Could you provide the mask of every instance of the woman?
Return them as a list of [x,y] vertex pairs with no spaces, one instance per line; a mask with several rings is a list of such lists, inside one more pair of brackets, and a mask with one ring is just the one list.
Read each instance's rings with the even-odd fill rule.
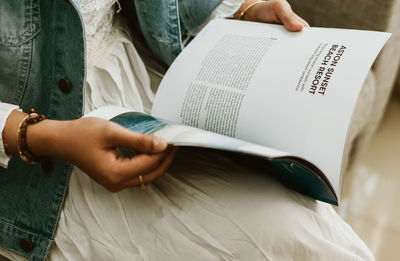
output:
[[[161,178],[174,158],[175,150],[168,148],[164,140],[132,132],[100,118],[78,119],[81,115],[102,106],[111,104],[149,112],[153,97],[146,69],[132,45],[125,25],[114,13],[123,10],[131,10],[134,4],[129,1],[121,5],[114,0],[44,1],[35,0],[19,1],[2,1],[0,3],[0,60],[4,66],[0,69],[1,101],[0,127],[3,131],[0,146],[4,144],[1,162],[4,167],[0,172],[0,254],[15,260],[44,260],[47,256],[51,260],[280,260],[296,259],[317,260],[325,259],[352,260],[372,259],[371,254],[362,242],[328,205],[314,201],[289,190],[256,171],[249,171],[227,158],[209,153],[189,152],[179,155],[170,170]],[[179,16],[177,1],[137,0],[135,4],[140,26],[149,46],[155,54],[168,65],[181,49],[184,36],[190,37],[197,32],[208,19],[232,15],[236,18],[266,22],[283,23],[288,30],[298,31],[308,24],[292,12],[287,2],[282,0],[272,0],[267,2],[223,0],[207,1],[179,0]],[[117,146],[129,147],[141,153],[129,159],[117,158]],[[17,110],[21,107],[26,113],[31,106],[53,120],[45,120],[32,114],[32,124],[25,121],[27,114]],[[146,191],[131,188],[151,182]],[[28,164],[23,161],[38,161],[42,164]],[[9,162],[9,156],[19,153],[21,157],[14,156]],[[83,31],[81,15],[85,26]]]

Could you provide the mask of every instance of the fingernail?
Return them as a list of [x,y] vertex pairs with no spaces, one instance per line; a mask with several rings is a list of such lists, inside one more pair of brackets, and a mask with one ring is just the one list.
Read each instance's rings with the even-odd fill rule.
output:
[[164,139],[156,137],[154,137],[153,140],[153,148],[156,150],[160,150],[164,149],[167,145],[166,141]]
[[305,21],[298,18],[297,19],[297,23],[302,26],[305,27],[309,27],[309,26]]
[[300,26],[304,27],[304,23],[303,25],[302,21],[298,20],[296,20],[296,24],[299,26]]

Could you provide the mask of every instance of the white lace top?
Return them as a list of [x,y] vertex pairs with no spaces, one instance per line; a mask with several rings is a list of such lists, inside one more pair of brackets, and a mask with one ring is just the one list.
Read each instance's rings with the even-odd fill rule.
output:
[[112,40],[111,34],[115,10],[113,7],[114,3],[118,5],[120,11],[120,8],[118,0],[79,0],[82,14],[84,20],[86,33],[87,48],[88,60],[89,65],[93,65],[94,61],[106,51],[108,46],[111,44]]
[[[120,21],[115,14],[122,10],[118,0],[79,0],[81,11],[85,25],[87,49],[87,62],[86,93],[85,114],[95,109],[111,104],[136,110],[149,112],[150,110],[154,95],[150,87],[150,81],[145,67],[143,63],[131,42],[129,33]],[[115,4],[117,8],[113,8]]]

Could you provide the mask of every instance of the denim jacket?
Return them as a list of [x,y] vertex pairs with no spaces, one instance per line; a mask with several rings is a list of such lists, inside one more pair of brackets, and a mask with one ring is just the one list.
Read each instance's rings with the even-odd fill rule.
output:
[[[60,120],[69,120],[81,117],[84,105],[84,90],[86,66],[85,32],[77,0],[0,0],[0,101],[18,105],[26,112],[32,107],[50,118]],[[27,164],[17,157],[13,157],[7,169],[0,168],[0,247],[10,250],[30,260],[45,260],[54,243],[54,237],[60,213],[68,186],[69,177],[72,167],[70,163],[56,159],[49,160],[39,164]],[[204,21],[221,0],[178,0],[166,0],[121,0],[122,8],[134,11],[144,37],[154,54],[168,65],[172,62],[182,49],[182,33],[189,27],[196,27]],[[186,23],[182,26],[181,20]]]

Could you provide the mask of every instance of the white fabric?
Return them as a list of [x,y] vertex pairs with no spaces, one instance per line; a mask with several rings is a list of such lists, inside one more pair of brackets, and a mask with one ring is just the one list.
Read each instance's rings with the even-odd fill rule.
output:
[[0,136],[0,166],[4,168],[8,168],[8,163],[11,158],[11,156],[5,153],[5,147],[2,134],[7,120],[9,116],[13,110],[19,110],[19,107],[15,105],[4,103],[0,103],[0,131],[1,129]]
[[144,192],[135,188],[112,194],[76,168],[70,182],[70,191],[65,203],[56,237],[56,246],[51,254],[51,260],[146,260],[150,261],[179,260],[321,260],[365,260],[373,259],[367,248],[347,224],[343,222],[331,206],[310,199],[288,190],[264,174],[244,168],[231,160],[214,153],[186,152],[178,155],[175,163],[165,176],[158,179]]
[[111,32],[114,40],[113,44],[109,46],[107,53],[96,60],[96,65],[88,67],[87,72],[85,114],[95,109],[112,104],[139,111],[150,112],[152,103],[154,98],[154,95],[150,87],[150,80],[145,67],[137,52],[131,42],[126,32],[118,26],[115,26]]
[[[172,261],[187,260],[311,260],[374,260],[369,250],[353,231],[337,214],[330,205],[312,200],[284,187],[264,173],[245,168],[233,160],[213,152],[206,153],[182,150],[167,174],[153,182],[145,192],[132,187],[119,193],[110,193],[77,168],[73,170],[67,195],[55,239],[55,245],[48,260],[108,260]],[[113,36],[113,42],[101,56],[95,59],[95,65],[88,67],[86,107],[86,113],[106,104],[110,104],[148,111],[152,101],[148,77],[141,61],[124,31],[115,26],[110,31]],[[25,260],[11,252],[0,249],[0,254],[15,260]]]

